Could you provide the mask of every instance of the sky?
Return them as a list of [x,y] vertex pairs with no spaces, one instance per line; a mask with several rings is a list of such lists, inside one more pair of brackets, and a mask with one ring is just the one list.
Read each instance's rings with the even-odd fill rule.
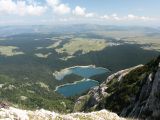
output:
[[43,25],[66,24],[78,24],[82,23],[95,24],[120,25],[131,25],[158,26],[160,22],[160,0],[0,0],[0,25]]

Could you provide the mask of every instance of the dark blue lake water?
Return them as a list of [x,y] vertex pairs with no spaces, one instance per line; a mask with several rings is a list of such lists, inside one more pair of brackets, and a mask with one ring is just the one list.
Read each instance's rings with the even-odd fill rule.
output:
[[84,92],[87,90],[88,90],[92,87],[97,86],[99,83],[97,81],[89,79],[85,80],[84,80],[69,84],[64,85],[59,87],[57,87],[56,92],[57,92],[67,97],[72,96],[83,93]]
[[97,68],[92,66],[84,67],[76,66],[78,67],[71,68],[73,74],[75,74],[85,78],[89,78],[95,75],[106,73],[108,70],[106,68],[98,67]]
[[73,96],[79,94],[80,94],[88,90],[92,87],[97,86],[99,83],[97,81],[89,79],[91,77],[95,75],[97,75],[109,72],[109,70],[105,68],[99,67],[95,67],[94,65],[90,65],[88,66],[76,66],[64,69],[59,72],[57,72],[54,74],[57,80],[63,80],[63,79],[66,75],[75,74],[80,76],[84,78],[82,81],[75,82],[70,84],[68,84],[61,86],[57,87],[56,91],[61,94],[67,97],[69,96]]
[[101,67],[96,67],[92,65],[88,65],[90,66],[76,66],[68,68],[66,68],[58,72],[57,70],[54,74],[53,72],[53,74],[57,80],[63,80],[65,76],[72,74],[75,74],[85,78],[89,78],[95,75],[102,74],[108,72],[109,72],[109,70],[105,68]]

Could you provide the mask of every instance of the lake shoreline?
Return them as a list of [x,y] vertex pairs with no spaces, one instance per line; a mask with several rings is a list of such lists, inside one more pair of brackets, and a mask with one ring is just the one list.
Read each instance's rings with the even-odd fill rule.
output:
[[83,80],[72,82],[74,83],[68,83],[63,85],[57,86],[55,90],[54,91],[66,97],[69,97],[74,96],[79,94],[79,95],[93,87],[94,87],[99,85],[99,82],[95,80],[89,79],[81,79]]
[[81,82],[88,81],[93,81],[98,83],[99,85],[99,82],[95,80],[91,79],[86,78],[88,79],[83,78],[85,79],[79,80],[81,81],[76,81],[72,83],[67,83],[62,85],[56,86],[55,90],[53,91],[57,92],[58,88],[59,88],[69,85],[74,85]]
[[[97,67],[94,65],[89,65],[87,66],[74,66],[66,68],[63,69],[59,71],[55,71],[53,74],[54,77],[58,80],[63,80],[65,76],[72,74],[78,75],[85,78],[89,78],[93,76],[98,74],[102,74],[108,72],[110,72],[110,70],[106,68],[101,67]],[[91,71],[92,69],[93,73],[92,74],[84,75],[83,71],[82,73],[78,73],[76,69],[80,69],[78,70],[82,69],[84,72],[86,68],[87,69],[89,70],[87,71]],[[101,69],[101,73],[100,71]],[[96,73],[97,72],[99,73]]]

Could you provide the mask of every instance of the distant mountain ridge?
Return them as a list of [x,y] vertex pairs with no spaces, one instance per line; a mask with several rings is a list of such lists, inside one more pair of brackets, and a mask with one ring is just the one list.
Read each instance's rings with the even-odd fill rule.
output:
[[87,95],[81,96],[77,101],[74,108],[74,111],[92,111],[96,110],[107,109],[117,113],[119,115],[125,117],[142,119],[153,120],[158,120],[160,117],[160,56],[155,59],[151,61],[147,64],[145,65],[141,65],[127,69],[118,72],[108,77],[106,81],[99,86],[94,88],[89,91]]
[[0,26],[0,36],[3,37],[15,35],[21,34],[34,33],[45,33],[43,34],[50,33],[65,33],[63,32],[70,33],[76,33],[80,32],[97,31],[115,31],[119,30],[122,31],[127,31],[129,30],[142,32],[142,31],[146,33],[154,32],[159,33],[160,31],[159,27],[155,28],[156,27],[152,27],[134,26],[124,26],[108,25],[90,24],[73,24],[65,25],[67,24],[63,24],[59,25],[24,25],[4,26]]

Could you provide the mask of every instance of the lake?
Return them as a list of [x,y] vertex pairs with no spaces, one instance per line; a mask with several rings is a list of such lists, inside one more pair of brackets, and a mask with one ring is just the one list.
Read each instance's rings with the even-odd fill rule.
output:
[[108,72],[109,72],[109,70],[105,68],[101,67],[97,67],[93,65],[88,65],[90,66],[76,66],[63,69],[61,71],[57,71],[53,73],[53,76],[58,80],[63,80],[64,77],[71,74],[75,74],[85,78],[89,78],[95,75],[102,74]]
[[67,97],[72,96],[83,93],[84,92],[88,90],[92,87],[100,85],[99,84],[99,82],[94,80],[88,79],[83,79],[83,80],[75,82],[70,84],[66,84],[61,86],[58,86],[55,91]]

